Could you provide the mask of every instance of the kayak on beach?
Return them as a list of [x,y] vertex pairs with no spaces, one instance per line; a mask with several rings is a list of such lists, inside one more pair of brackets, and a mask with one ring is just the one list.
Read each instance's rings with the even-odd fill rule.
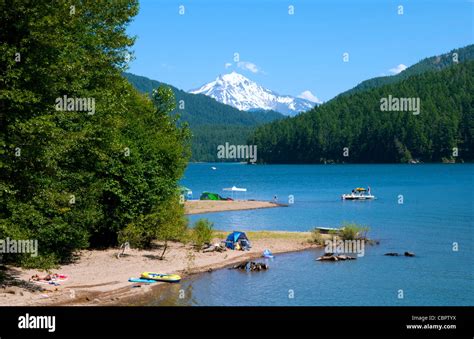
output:
[[153,280],[157,281],[170,282],[178,282],[182,279],[179,275],[173,274],[163,274],[152,272],[144,272],[141,274],[141,278]]
[[154,283],[158,281],[156,280],[142,278],[129,278],[128,280],[129,282],[138,283]]

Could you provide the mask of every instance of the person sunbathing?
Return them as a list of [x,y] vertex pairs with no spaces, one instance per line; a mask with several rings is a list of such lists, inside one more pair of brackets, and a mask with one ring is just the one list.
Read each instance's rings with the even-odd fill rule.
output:
[[57,274],[48,274],[44,277],[40,277],[37,273],[30,278],[30,281],[50,281],[55,280],[60,276]]

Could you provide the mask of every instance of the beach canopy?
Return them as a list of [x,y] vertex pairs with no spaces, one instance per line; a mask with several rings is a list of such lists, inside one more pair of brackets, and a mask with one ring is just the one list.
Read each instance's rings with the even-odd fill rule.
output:
[[247,189],[245,188],[239,188],[235,186],[234,186],[230,188],[224,188],[223,191],[231,191],[232,193],[232,200],[234,197],[234,192],[245,192],[245,196],[246,195]]
[[227,236],[226,243],[226,247],[231,248],[229,249],[234,249],[234,244],[241,240],[245,240],[249,241],[249,240],[244,232],[236,231],[233,232]]

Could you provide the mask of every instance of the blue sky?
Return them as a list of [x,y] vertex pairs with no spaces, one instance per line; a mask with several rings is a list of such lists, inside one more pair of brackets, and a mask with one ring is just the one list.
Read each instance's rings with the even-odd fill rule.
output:
[[[308,90],[320,99],[325,101],[369,78],[392,74],[399,65],[410,66],[423,58],[447,52],[455,48],[472,44],[474,40],[474,0],[402,0],[398,1],[386,0],[293,0],[289,1],[273,0],[224,0],[140,0],[140,11],[128,28],[128,33],[137,37],[133,50],[135,59],[131,63],[128,71],[170,84],[185,90],[193,89],[213,80],[219,75],[235,70],[262,85],[281,94],[297,95]],[[234,53],[239,53],[240,66],[233,61]],[[294,15],[288,15],[289,5],[294,6]],[[349,53],[349,62],[343,62],[344,52]],[[399,4],[403,6],[403,16],[397,13]],[[184,16],[179,13],[180,5],[184,6]]]

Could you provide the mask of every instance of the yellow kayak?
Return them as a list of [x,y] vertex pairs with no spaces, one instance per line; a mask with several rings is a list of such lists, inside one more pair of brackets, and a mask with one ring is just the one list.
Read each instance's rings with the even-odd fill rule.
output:
[[159,281],[170,282],[178,282],[182,279],[179,275],[173,274],[163,274],[152,272],[143,272],[141,275],[142,278],[147,279]]

